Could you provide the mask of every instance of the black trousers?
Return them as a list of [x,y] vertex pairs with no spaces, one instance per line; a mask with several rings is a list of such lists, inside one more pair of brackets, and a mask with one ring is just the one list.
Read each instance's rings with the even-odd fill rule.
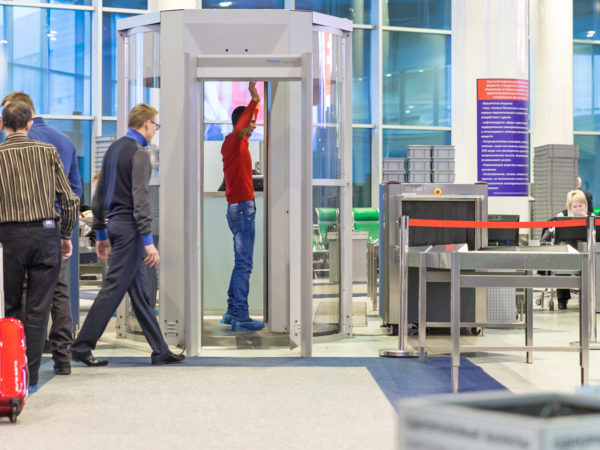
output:
[[153,351],[152,356],[159,359],[169,354],[169,349],[163,337],[153,309],[150,305],[150,295],[148,286],[147,269],[143,261],[146,254],[141,237],[132,216],[118,216],[110,219],[108,223],[108,232],[112,249],[107,273],[100,291],[93,304],[76,339],[71,348],[74,353],[85,354],[94,349],[113,314],[122,300],[126,292],[129,293],[133,309],[145,336]]
[[560,302],[565,302],[569,300],[571,298],[569,289],[557,289],[557,300]]
[[72,332],[73,323],[71,309],[69,286],[67,282],[67,272],[69,265],[65,260],[61,266],[53,297],[51,309],[51,314],[52,322],[49,335],[52,347],[52,355],[55,365],[69,364],[71,359],[70,349],[73,339],[73,330]]
[[[24,323],[26,339],[29,376],[29,385],[38,384],[38,375],[52,299],[60,268],[61,254],[60,234],[55,221],[0,224],[0,241],[3,245],[4,277],[4,285],[6,316],[18,318]],[[25,275],[27,275],[27,288],[24,312],[22,310],[22,297]]]

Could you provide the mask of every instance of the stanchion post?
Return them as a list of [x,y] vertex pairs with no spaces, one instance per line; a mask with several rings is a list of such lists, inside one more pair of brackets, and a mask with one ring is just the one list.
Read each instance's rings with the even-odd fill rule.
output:
[[400,301],[400,317],[398,327],[398,338],[399,346],[398,350],[381,350],[379,354],[385,357],[417,357],[420,353],[406,350],[408,330],[408,265],[407,261],[409,245],[409,216],[401,216],[399,221],[400,235],[399,245],[400,257],[399,265]]
[[588,261],[588,291],[589,305],[590,323],[589,327],[590,331],[590,344],[597,344],[597,328],[596,293],[596,253],[595,249],[596,237],[595,216],[587,216],[587,239]]
[[407,339],[408,315],[407,311],[408,291],[408,270],[407,261],[409,242],[409,218],[403,215],[400,219],[400,280],[400,319],[398,329],[399,350],[406,350]]

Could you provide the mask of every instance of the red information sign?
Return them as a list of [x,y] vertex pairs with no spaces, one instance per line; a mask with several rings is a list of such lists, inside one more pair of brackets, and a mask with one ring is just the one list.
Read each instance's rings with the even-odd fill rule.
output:
[[477,79],[477,100],[513,100],[528,101],[528,80],[514,79]]

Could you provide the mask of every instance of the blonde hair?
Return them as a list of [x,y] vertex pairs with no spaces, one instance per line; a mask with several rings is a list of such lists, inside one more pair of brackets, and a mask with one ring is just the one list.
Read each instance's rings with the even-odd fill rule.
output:
[[141,128],[146,121],[153,120],[158,113],[156,109],[149,105],[145,104],[138,104],[130,111],[128,121],[128,127],[130,128],[137,129]]
[[580,190],[573,190],[568,192],[567,197],[567,211],[570,211],[573,203],[581,203],[585,204],[587,211],[587,200],[584,193]]

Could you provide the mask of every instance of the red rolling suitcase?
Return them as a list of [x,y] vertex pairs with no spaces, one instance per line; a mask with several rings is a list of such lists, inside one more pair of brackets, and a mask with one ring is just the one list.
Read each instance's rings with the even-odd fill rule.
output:
[[23,325],[19,320],[12,318],[4,318],[4,305],[2,248],[0,244],[0,417],[8,417],[13,424],[24,407],[27,396],[28,378],[25,337]]

